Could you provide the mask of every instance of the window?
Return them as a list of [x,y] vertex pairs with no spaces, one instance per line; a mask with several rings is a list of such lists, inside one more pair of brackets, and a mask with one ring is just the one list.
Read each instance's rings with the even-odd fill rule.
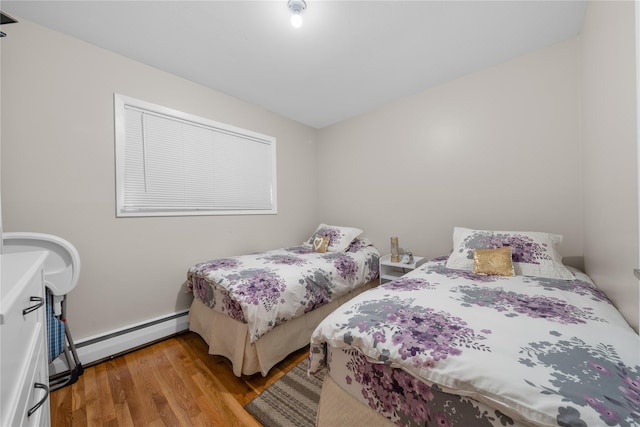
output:
[[216,215],[229,214],[277,214],[276,191],[276,142],[275,138],[248,131],[121,95],[114,94],[117,216],[121,217],[132,216]]

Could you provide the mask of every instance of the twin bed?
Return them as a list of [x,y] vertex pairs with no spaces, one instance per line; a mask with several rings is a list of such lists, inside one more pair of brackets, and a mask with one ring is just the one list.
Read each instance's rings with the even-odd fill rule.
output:
[[640,339],[608,299],[583,272],[564,266],[557,251],[561,236],[551,234],[491,231],[456,228],[454,232],[454,250],[450,255],[430,261],[404,276],[355,297],[323,320],[311,337],[310,374],[326,370],[318,413],[318,425],[417,426],[640,426]]
[[379,251],[365,237],[360,237],[362,229],[320,224],[310,238],[301,245],[248,255],[229,257],[196,264],[188,270],[187,289],[195,295],[189,314],[189,329],[199,334],[208,345],[210,354],[223,356],[231,361],[235,376],[250,375],[259,372],[265,377],[272,367],[294,351],[306,346],[314,329],[330,312],[357,294],[377,284]]

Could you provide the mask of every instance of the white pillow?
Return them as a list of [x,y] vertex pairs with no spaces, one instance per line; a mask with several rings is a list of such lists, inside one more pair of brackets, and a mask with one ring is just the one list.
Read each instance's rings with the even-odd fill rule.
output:
[[329,238],[329,243],[327,248],[327,252],[345,252],[349,247],[352,241],[360,235],[363,231],[359,229],[351,227],[334,226],[332,225],[320,224],[311,237],[307,241],[303,243],[306,246],[311,246],[316,236]]
[[453,251],[447,260],[446,267],[452,269],[458,269],[473,271],[474,260],[473,253],[474,249],[491,249],[509,246],[512,250],[512,258],[516,275],[534,276],[555,279],[574,279],[573,275],[562,263],[562,258],[559,254],[558,249],[563,239],[561,235],[538,232],[502,231],[474,230],[455,226],[453,236]]

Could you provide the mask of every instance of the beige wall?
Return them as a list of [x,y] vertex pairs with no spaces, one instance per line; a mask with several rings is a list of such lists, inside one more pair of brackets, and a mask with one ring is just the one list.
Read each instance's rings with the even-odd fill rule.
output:
[[634,2],[598,1],[589,3],[581,34],[582,60],[583,159],[584,201],[584,253],[587,272],[617,305],[632,326],[638,329],[639,316],[638,299],[638,283],[633,274],[633,269],[638,267],[638,169],[636,115],[637,92],[636,88],[635,19]]
[[452,248],[452,231],[454,226],[484,229],[545,231],[565,235],[561,253],[567,257],[582,256],[581,164],[579,134],[579,44],[574,39],[431,89],[321,131],[318,148],[319,206],[321,217],[331,222],[360,224],[382,250],[388,252],[390,236],[399,236],[400,246],[427,257],[448,254]]
[[[67,239],[77,247],[83,261],[79,284],[69,297],[69,316],[73,321],[74,336],[77,340],[188,308],[191,301],[181,287],[191,264],[212,258],[298,243],[311,234],[318,222],[316,211],[316,131],[251,105],[20,19],[7,38],[2,40],[2,106],[2,161],[1,168],[3,223],[6,231],[26,231],[50,233]],[[277,141],[278,216],[218,216],[151,218],[115,218],[115,203],[113,96],[115,92],[275,137]]]
[[582,266],[609,295],[632,326],[638,330],[638,283],[631,271],[638,266],[638,214],[634,2],[598,1],[589,4],[582,36],[406,98],[321,131],[318,150],[320,216],[329,222],[359,224],[383,251],[388,251],[390,236],[398,236],[401,246],[428,257],[449,253],[453,226],[474,228],[545,231],[565,235],[561,251],[567,263]]

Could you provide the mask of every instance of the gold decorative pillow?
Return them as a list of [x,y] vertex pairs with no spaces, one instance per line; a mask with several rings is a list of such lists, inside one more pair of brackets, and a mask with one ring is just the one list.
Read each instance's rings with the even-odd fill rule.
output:
[[515,276],[512,260],[512,253],[510,247],[503,247],[495,249],[478,249],[473,251],[474,265],[474,273],[479,274],[492,275],[511,276]]
[[316,252],[323,253],[327,252],[328,244],[329,246],[330,239],[328,236],[322,237],[324,236],[315,236],[315,237],[312,243],[312,249]]

